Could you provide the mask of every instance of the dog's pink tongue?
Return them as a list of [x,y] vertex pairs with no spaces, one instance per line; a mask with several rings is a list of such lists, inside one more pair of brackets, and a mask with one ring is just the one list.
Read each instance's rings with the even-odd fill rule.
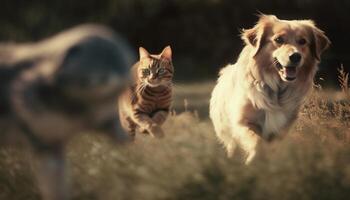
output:
[[285,75],[288,77],[292,77],[290,78],[294,77],[292,78],[296,77],[296,68],[294,67],[286,67],[285,70]]

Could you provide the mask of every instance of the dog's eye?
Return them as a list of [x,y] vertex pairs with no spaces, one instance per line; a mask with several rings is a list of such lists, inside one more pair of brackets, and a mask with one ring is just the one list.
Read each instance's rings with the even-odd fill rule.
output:
[[302,38],[303,39],[298,40],[298,44],[301,45],[305,45],[307,41],[306,40]]
[[280,36],[276,38],[275,37],[274,41],[279,44],[283,44],[284,43],[284,39]]

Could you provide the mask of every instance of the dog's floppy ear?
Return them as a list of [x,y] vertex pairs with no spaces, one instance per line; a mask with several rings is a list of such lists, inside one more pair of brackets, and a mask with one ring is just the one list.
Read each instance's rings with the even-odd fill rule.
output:
[[257,23],[257,25],[250,29],[243,29],[242,32],[242,40],[247,44],[245,45],[250,45],[256,47],[257,47],[259,40],[259,31],[260,27]]
[[249,29],[243,30],[241,36],[242,39],[246,44],[247,45],[253,46],[255,49],[254,56],[258,53],[264,44],[265,43],[266,33],[268,27],[271,21],[277,19],[275,16],[271,15],[262,15],[264,14],[260,15],[259,21],[257,23],[253,28]]
[[320,57],[323,52],[328,48],[331,43],[327,36],[325,35],[323,31],[316,27],[313,21],[309,20],[309,23],[312,29],[312,37],[311,44],[310,48],[313,55],[317,60],[320,60]]

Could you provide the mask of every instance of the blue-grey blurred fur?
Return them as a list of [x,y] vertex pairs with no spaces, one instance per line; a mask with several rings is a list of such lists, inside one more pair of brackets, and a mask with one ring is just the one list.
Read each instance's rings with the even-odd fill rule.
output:
[[64,178],[64,147],[70,137],[77,133],[87,130],[101,130],[111,136],[113,140],[124,140],[128,138],[120,129],[119,120],[115,110],[116,100],[120,90],[129,79],[128,70],[134,60],[134,56],[126,42],[112,31],[105,27],[96,25],[82,25],[64,32],[45,40],[36,43],[18,44],[1,44],[0,49],[0,125],[1,131],[0,135],[2,142],[6,138],[18,144],[19,138],[18,133],[23,134],[39,157],[38,174],[40,188],[44,199],[55,199],[59,200],[66,199],[68,193]]

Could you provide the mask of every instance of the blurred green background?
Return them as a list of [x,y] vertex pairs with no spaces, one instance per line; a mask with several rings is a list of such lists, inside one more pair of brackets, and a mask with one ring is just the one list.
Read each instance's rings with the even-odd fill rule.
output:
[[195,81],[215,78],[219,69],[224,65],[230,62],[234,62],[242,47],[242,43],[239,37],[240,29],[252,27],[257,19],[255,14],[262,12],[268,14],[274,14],[281,18],[288,19],[313,19],[321,29],[325,31],[332,42],[331,48],[324,54],[317,80],[321,77],[325,80],[320,83],[328,86],[337,85],[337,69],[342,63],[349,72],[350,64],[349,40],[350,0],[338,0],[334,1],[326,0],[274,0],[270,1],[256,0],[233,1],[229,0],[99,0],[69,1],[53,0],[49,1],[35,0],[2,0],[0,8],[0,40],[20,42],[29,41],[36,41],[78,24],[90,22],[106,24],[116,30],[129,41],[136,54],[138,46],[143,46],[151,52],[156,53],[160,52],[163,47],[170,44],[174,52],[174,62],[177,73],[176,81]]

